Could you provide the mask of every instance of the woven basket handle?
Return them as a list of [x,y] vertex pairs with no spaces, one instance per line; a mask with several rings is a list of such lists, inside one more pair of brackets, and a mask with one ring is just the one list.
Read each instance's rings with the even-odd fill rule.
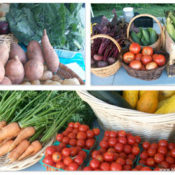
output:
[[118,42],[113,38],[107,35],[103,34],[96,34],[98,35],[94,35],[91,37],[91,41],[92,40],[99,38],[105,38],[110,40],[115,44],[118,49],[119,53],[121,52],[121,48]]
[[128,26],[127,31],[127,37],[129,40],[129,37],[131,25],[135,19],[142,17],[149,17],[155,20],[159,26],[160,28],[160,33],[161,31],[160,38],[163,34],[163,30],[161,24],[158,19],[154,16],[149,14],[142,14],[138,15],[132,18]]

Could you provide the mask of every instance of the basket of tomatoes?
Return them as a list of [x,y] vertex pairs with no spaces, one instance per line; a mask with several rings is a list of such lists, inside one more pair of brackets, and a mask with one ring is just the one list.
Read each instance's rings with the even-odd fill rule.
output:
[[169,55],[167,52],[161,51],[154,51],[152,47],[148,46],[146,46],[142,48],[141,47],[138,43],[130,43],[132,44],[128,47],[130,48],[126,50],[119,56],[121,56],[120,59],[122,66],[124,67],[128,74],[136,78],[138,78],[144,80],[153,80],[158,79],[161,75],[167,64],[169,59]]

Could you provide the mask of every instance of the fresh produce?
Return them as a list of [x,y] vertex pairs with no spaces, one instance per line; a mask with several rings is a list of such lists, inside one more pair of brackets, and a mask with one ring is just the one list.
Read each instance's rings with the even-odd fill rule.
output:
[[123,91],[123,98],[134,108],[135,108],[137,104],[139,91],[135,91],[137,90],[133,91]]
[[6,127],[6,122],[5,121],[1,121],[0,124],[0,129],[2,129],[5,125]]
[[175,41],[175,19],[174,21],[175,16],[175,12],[174,11],[170,11],[166,13],[166,18],[167,16],[166,21],[166,27],[167,31],[171,38]]
[[[132,68],[136,70],[141,70],[143,71],[152,70],[165,65],[166,63],[166,59],[164,55],[163,54],[159,54],[155,53],[154,52],[152,48],[148,46],[143,47],[143,48],[141,51],[139,44],[135,43],[132,43],[129,48],[129,51],[124,53],[122,57],[123,62],[127,64]],[[133,49],[134,47],[135,49],[135,50]]]
[[12,43],[11,45],[9,58],[12,59],[16,57],[17,56],[22,63],[25,64],[27,60],[26,54],[22,48],[16,43]]
[[4,67],[7,62],[9,57],[10,47],[7,42],[3,42],[1,43],[0,44],[0,56],[1,54],[0,60],[3,65]]
[[45,60],[49,70],[51,70],[53,72],[57,72],[57,71],[59,67],[59,59],[55,51],[50,43],[49,39],[47,35],[46,30],[44,30],[42,39],[41,44],[42,42],[42,47],[43,51],[44,59]]
[[19,56],[14,56],[16,57],[8,61],[5,68],[5,72],[6,76],[10,79],[13,84],[19,84],[23,81],[24,77],[24,69],[23,65],[20,61],[18,57]]
[[137,33],[133,31],[131,33],[131,39],[135,42],[143,46],[146,46],[154,44],[157,41],[158,37],[158,36],[154,29],[150,28],[145,29],[143,28],[139,28],[139,31]]
[[8,140],[10,141],[7,141],[1,145],[0,146],[0,156],[2,156],[8,153],[9,151],[9,149],[11,145],[13,142],[13,140]]
[[0,83],[2,85],[11,85],[12,83],[10,79],[7,77],[5,75],[3,79]]
[[9,27],[8,22],[4,21],[0,21],[0,34],[8,34],[9,32]]
[[3,65],[1,61],[0,64],[0,82],[4,80],[5,72],[4,66]]

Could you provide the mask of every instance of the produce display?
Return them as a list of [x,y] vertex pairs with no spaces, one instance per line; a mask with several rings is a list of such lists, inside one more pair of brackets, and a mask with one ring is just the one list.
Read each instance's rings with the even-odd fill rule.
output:
[[164,55],[156,52],[155,53],[151,46],[144,46],[142,50],[141,47],[138,43],[132,43],[129,47],[129,51],[124,53],[122,57],[123,58],[123,62],[130,66],[132,69],[145,71],[150,70],[152,70],[165,65],[166,61],[166,59]]
[[133,41],[143,46],[148,46],[153,44],[157,41],[158,37],[156,31],[154,29],[150,28],[145,29],[143,28],[139,28],[139,31],[137,32],[131,31],[131,37]]
[[171,38],[175,41],[175,12],[173,11],[168,11],[166,15],[167,16],[166,21],[166,27],[167,31]]

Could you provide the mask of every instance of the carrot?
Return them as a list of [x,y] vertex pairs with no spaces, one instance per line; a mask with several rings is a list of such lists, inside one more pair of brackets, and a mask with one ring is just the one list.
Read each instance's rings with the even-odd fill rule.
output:
[[35,131],[34,127],[27,127],[23,129],[22,129],[14,141],[9,150],[9,152],[15,148],[19,143],[25,139],[26,139],[32,136],[33,134],[34,136]]
[[20,156],[18,160],[22,160],[27,158],[33,155],[34,155],[41,150],[42,146],[40,142],[39,141],[35,141],[33,142],[32,142],[25,152]]
[[29,147],[30,143],[28,140],[24,140],[21,142],[20,143],[13,151],[9,153],[8,157],[10,161],[10,162],[14,162],[15,161],[25,152],[28,147]]
[[9,148],[10,146],[13,142],[13,140],[9,140],[9,141],[3,143],[0,147],[0,157],[8,153]]
[[0,129],[2,129],[5,125],[6,127],[6,121],[1,121],[0,124]]
[[46,29],[44,29],[43,35],[41,43],[42,43],[43,52],[44,58],[48,67],[49,70],[53,72],[57,72],[57,71],[59,67],[59,60],[58,56],[50,43],[49,39],[46,32]]
[[19,133],[21,129],[20,128],[18,124],[19,123],[13,122],[15,123],[11,123],[7,125],[0,130],[0,141],[4,140],[5,139],[12,138],[16,137]]

